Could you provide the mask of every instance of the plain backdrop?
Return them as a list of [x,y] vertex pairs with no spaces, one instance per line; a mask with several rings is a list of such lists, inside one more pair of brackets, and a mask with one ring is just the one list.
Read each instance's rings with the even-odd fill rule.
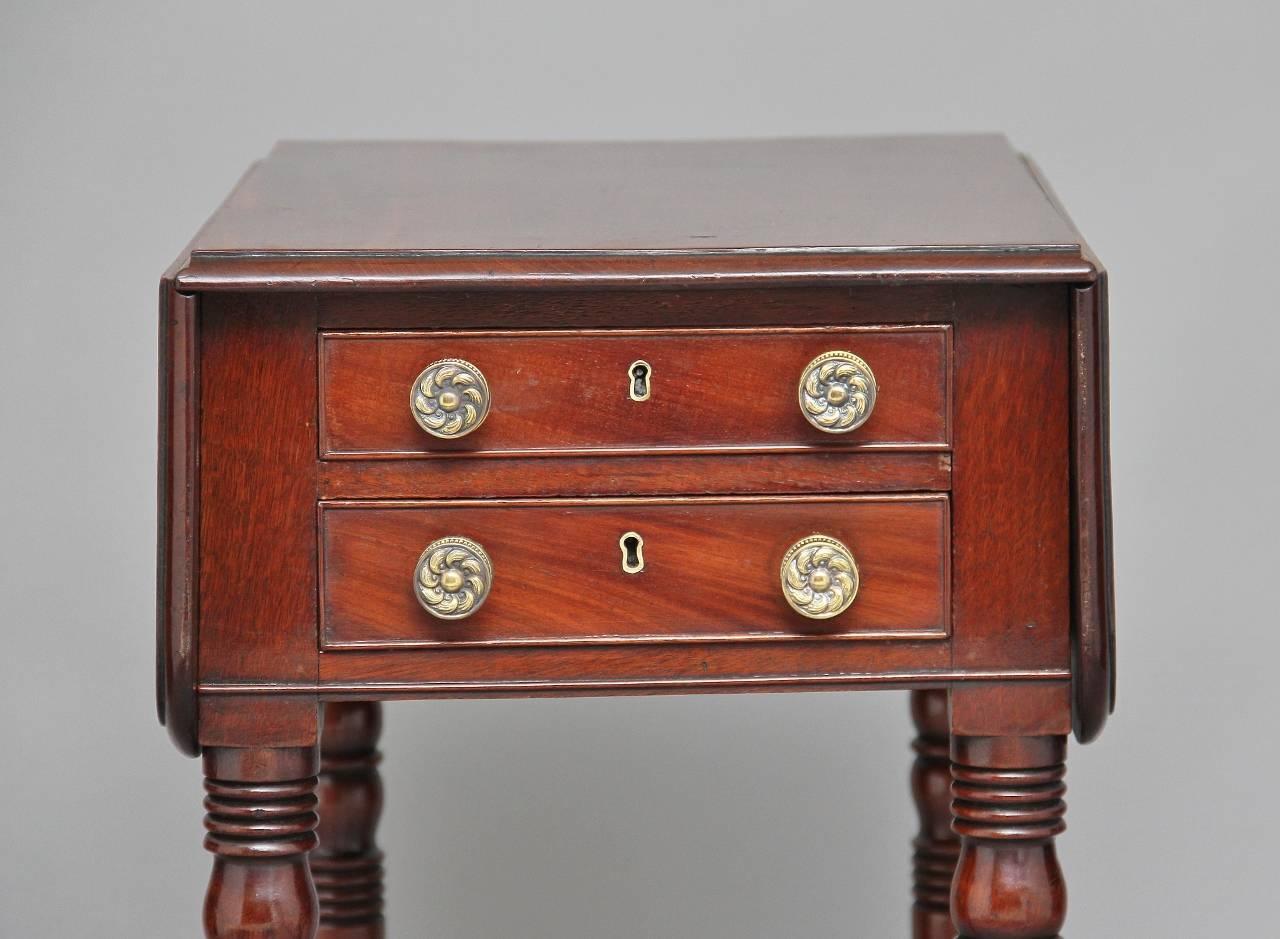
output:
[[[1099,742],[1070,751],[1068,831],[1059,841],[1071,893],[1069,936],[1256,936],[1275,923],[1277,591],[1276,306],[1278,11],[1275,3],[1109,3],[590,2],[24,2],[4,0],[0,8],[0,937],[194,937],[210,860],[202,850],[200,767],[176,753],[155,720],[152,689],[157,278],[244,170],[278,138],[665,138],[1000,130],[1037,159],[1112,274],[1113,451],[1121,707]],[[876,693],[393,704],[387,708],[385,823],[391,936],[442,939],[748,939],[906,936],[912,810],[907,791],[910,727],[903,693]]]

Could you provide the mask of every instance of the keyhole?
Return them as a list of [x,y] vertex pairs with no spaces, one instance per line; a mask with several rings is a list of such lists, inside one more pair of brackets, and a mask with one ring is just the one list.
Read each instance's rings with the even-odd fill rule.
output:
[[618,540],[622,553],[622,568],[625,573],[632,574],[641,572],[644,568],[643,545],[643,539],[637,532],[627,532]]
[[650,365],[643,360],[638,360],[629,367],[629,397],[635,401],[644,401],[649,399],[651,391],[651,379],[652,371]]

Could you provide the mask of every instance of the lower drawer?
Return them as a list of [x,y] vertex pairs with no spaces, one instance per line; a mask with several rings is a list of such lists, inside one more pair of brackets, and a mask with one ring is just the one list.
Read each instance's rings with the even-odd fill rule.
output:
[[[681,641],[946,637],[949,631],[949,520],[946,494],[874,496],[473,501],[324,502],[320,507],[321,575],[321,645],[326,649],[395,647]],[[811,540],[788,556],[793,544],[821,534],[839,545]],[[841,612],[830,615],[851,593],[854,597]],[[442,551],[426,552],[428,546],[443,539]],[[852,564],[842,561],[841,546],[852,556]]]

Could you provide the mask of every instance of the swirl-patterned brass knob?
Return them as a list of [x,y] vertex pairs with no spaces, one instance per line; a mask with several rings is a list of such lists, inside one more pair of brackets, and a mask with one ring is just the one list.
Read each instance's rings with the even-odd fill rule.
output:
[[840,614],[850,606],[858,591],[860,581],[858,568],[850,550],[839,540],[822,535],[813,535],[797,542],[790,547],[784,556],[781,567],[782,592],[787,602],[796,612],[813,619],[826,619]]
[[807,420],[815,427],[827,433],[846,433],[862,425],[870,416],[875,405],[877,393],[877,383],[871,369],[863,359],[848,351],[829,351],[813,359],[803,371],[798,388],[800,408]]
[[479,609],[489,594],[493,578],[493,565],[481,545],[464,537],[451,536],[436,540],[427,546],[417,562],[414,579],[415,596],[426,611],[439,618],[451,620],[465,618]]
[[461,437],[477,429],[487,417],[490,405],[490,391],[486,378],[478,368],[468,361],[457,358],[448,358],[434,361],[415,379],[410,396],[411,413],[419,426],[433,436],[447,439]]

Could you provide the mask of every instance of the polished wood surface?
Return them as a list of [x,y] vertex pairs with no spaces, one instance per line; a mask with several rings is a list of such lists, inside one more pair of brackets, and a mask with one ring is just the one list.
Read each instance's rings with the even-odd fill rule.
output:
[[1046,198],[1003,136],[923,136],[782,140],[589,143],[283,142],[253,169],[192,245],[195,253],[621,252],[655,250],[705,253],[734,249],[787,248],[1074,248],[1080,236]]
[[[321,339],[321,452],[324,459],[574,452],[602,455],[609,452],[828,450],[850,448],[947,448],[950,439],[949,332],[946,326],[682,330],[462,333],[323,333]],[[880,392],[867,423],[846,434],[828,434],[807,423],[797,401],[797,387],[810,361],[830,350],[847,350],[863,358],[873,370]],[[417,376],[429,363],[442,358],[463,358],[484,373],[493,397],[486,421],[466,436],[445,440],[428,435],[413,420],[407,402]],[[648,401],[630,397],[631,365],[642,359],[650,369]]]
[[[945,637],[948,624],[948,523],[946,495],[867,497],[641,500],[414,503],[327,503],[322,506],[321,534],[323,559],[321,641],[325,650],[405,645],[459,647],[579,642],[781,639],[792,637]],[[862,584],[850,609],[832,619],[810,620],[787,606],[780,586],[780,565],[789,546],[816,531],[837,539],[853,550]],[[443,621],[421,609],[411,590],[413,567],[428,542],[458,534],[481,544],[495,566],[492,588],[482,607],[464,619]],[[632,531],[642,537],[643,570],[625,572],[620,539]]]
[[209,939],[313,939],[318,920],[318,902],[306,855],[316,844],[316,782],[317,756],[315,748],[208,748],[204,751],[206,848],[216,856],[204,908],[204,930]]
[[317,939],[383,939],[385,928],[383,913],[383,857],[376,841],[376,828],[383,808],[383,787],[377,767],[382,758],[377,748],[382,726],[381,705],[376,702],[330,702],[324,708],[320,771],[317,790],[319,821],[317,829],[318,844],[309,857],[318,896],[320,923]]
[[947,691],[935,689],[911,692],[911,714],[917,733],[913,746],[916,755],[911,774],[911,789],[919,820],[918,834],[914,840],[912,930],[912,939],[954,939],[955,930],[950,913],[951,887],[960,850],[959,840],[952,830],[950,740]]
[[425,493],[463,491],[475,498],[509,498],[529,496],[625,496],[638,492],[659,495],[771,494],[785,492],[808,494],[944,491],[950,488],[952,459],[948,451],[889,452],[838,447],[801,453],[775,452],[762,461],[757,453],[717,452],[713,461],[700,456],[662,453],[612,457],[606,461],[544,455],[496,460],[420,459],[354,461],[342,460],[325,461],[319,468],[319,496],[324,499],[409,498]]
[[201,409],[199,563],[199,665],[201,677],[230,681],[313,680],[316,674],[315,629],[317,551],[314,518],[316,479],[316,346],[312,306],[300,297],[291,302],[256,297],[218,296],[202,301],[200,388]]
[[[1052,841],[1062,829],[1065,735],[1093,739],[1113,706],[1115,681],[1107,433],[1106,276],[1043,179],[998,136],[659,144],[284,144],[254,170],[162,279],[157,687],[160,716],[184,753],[205,752],[212,874],[204,916],[209,937],[381,937],[379,701],[398,698],[625,694],[910,688],[917,731],[914,936],[1046,939],[1062,929],[1066,896]],[[473,617],[446,624],[417,607],[410,578],[425,544],[447,534],[479,539],[495,561],[495,589]],[[801,369],[817,354],[840,347],[867,358],[881,387],[872,419],[847,437],[824,435],[801,418],[795,390]],[[783,602],[778,567],[789,544],[820,531],[850,546],[864,579],[852,608],[830,621],[805,620]],[[494,409],[479,431],[453,442],[428,438],[409,415],[409,383],[432,360],[450,355],[474,360],[491,382]],[[630,530],[644,536],[645,571],[623,573],[618,538]],[[626,397],[627,365],[642,358],[653,368],[650,401]]]
[[1116,649],[1114,595],[1111,586],[1113,575],[1109,442],[1107,303],[1105,271],[1096,283],[1074,290],[1072,311],[1074,388],[1073,403],[1073,523],[1075,578],[1073,585],[1074,623],[1072,650],[1076,680],[1073,701],[1074,732],[1079,740],[1086,743],[1096,738],[1116,703]]
[[1071,623],[1070,458],[1066,290],[1013,290],[957,323],[953,503],[955,662],[959,666],[990,667],[996,664],[1043,668],[1066,661]]
[[194,757],[199,751],[197,740],[197,701],[194,691],[198,674],[196,645],[199,499],[199,329],[196,297],[177,293],[171,271],[160,280],[159,374],[157,556],[156,690],[159,719],[180,751]]
[[952,917],[963,939],[1053,939],[1064,925],[1066,912],[1066,890],[1053,839],[1065,829],[1064,777],[1065,737],[1057,736],[985,738],[953,736],[952,745],[954,831],[962,838],[952,891]]

